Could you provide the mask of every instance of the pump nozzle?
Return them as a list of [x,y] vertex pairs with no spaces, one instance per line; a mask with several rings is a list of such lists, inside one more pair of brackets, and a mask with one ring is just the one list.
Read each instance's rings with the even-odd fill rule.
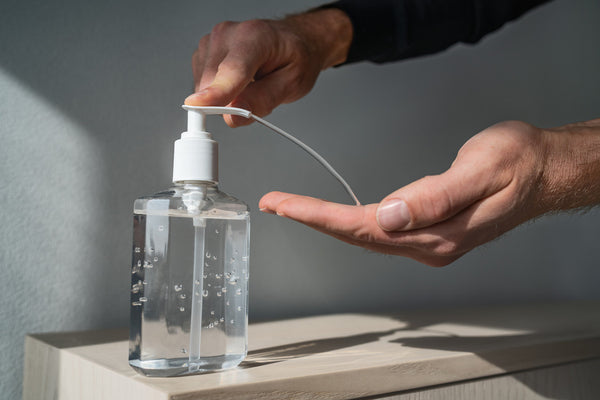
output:
[[188,132],[205,132],[206,130],[205,125],[206,115],[228,114],[242,116],[246,118],[251,118],[252,115],[250,111],[244,109],[232,107],[201,106],[192,106],[184,105],[181,107],[188,111],[188,127],[187,125]]
[[182,107],[188,111],[188,131],[182,135],[182,139],[186,135],[196,135],[201,134],[211,136],[206,132],[205,123],[206,115],[225,114],[236,115],[255,120],[256,121],[296,144],[308,153],[314,158],[341,183],[350,196],[357,205],[361,204],[348,184],[334,168],[321,156],[313,149],[282,129],[259,117],[244,109],[232,107],[202,106],[193,106],[183,105]]

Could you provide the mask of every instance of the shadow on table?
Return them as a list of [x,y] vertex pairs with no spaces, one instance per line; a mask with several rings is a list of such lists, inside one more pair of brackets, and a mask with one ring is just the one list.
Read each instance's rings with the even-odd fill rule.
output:
[[378,332],[373,332],[350,336],[313,340],[284,345],[276,346],[249,352],[247,359],[242,363],[241,368],[251,368],[275,363],[291,359],[304,357],[327,352],[360,345],[376,341],[384,336],[391,335],[399,330],[396,329]]
[[[355,335],[305,341],[251,351],[240,367],[248,369],[352,347],[378,341],[397,344],[405,347],[471,353],[507,372],[514,372],[596,357],[600,354],[600,344],[596,338],[599,330],[600,314],[596,304],[582,303],[577,307],[588,315],[596,315],[593,319],[584,322],[578,313],[567,312],[561,308],[573,309],[573,305],[563,305],[531,305],[520,307],[516,316],[514,307],[485,308],[490,311],[482,315],[481,309],[470,309],[461,313],[429,312],[410,313],[394,315],[382,315],[381,318],[394,319],[403,324],[401,328],[363,333]],[[573,398],[573,381],[565,377],[551,377],[550,383],[531,374],[512,375],[533,391],[549,398]],[[587,380],[582,387],[575,388],[577,393],[592,393],[600,395],[600,382]],[[455,334],[447,327],[463,326],[466,335]],[[489,334],[488,328],[500,329],[503,334]],[[402,333],[410,333],[407,337],[402,337]],[[580,395],[574,398],[587,398]]]

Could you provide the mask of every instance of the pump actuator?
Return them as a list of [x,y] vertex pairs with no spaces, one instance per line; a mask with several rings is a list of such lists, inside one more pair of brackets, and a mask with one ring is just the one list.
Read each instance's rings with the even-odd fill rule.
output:
[[182,133],[180,139],[175,141],[174,150],[173,177],[173,182],[194,181],[203,181],[218,182],[218,143],[212,139],[212,135],[206,131],[206,115],[221,114],[233,114],[250,118],[251,113],[247,110],[230,107],[198,107],[183,105],[182,107],[188,111],[187,131]]

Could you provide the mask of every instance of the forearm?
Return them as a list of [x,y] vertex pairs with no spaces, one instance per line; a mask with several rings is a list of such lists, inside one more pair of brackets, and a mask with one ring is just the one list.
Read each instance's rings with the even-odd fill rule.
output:
[[347,14],[352,22],[354,35],[347,62],[367,60],[379,63],[394,61],[439,52],[459,42],[474,43],[489,33],[495,31],[507,22],[515,19],[532,8],[550,0],[372,0],[341,0],[324,6],[339,8]]
[[544,174],[544,203],[548,212],[590,207],[600,204],[600,118],[590,121],[572,124],[557,128],[544,130],[546,146],[546,158]]

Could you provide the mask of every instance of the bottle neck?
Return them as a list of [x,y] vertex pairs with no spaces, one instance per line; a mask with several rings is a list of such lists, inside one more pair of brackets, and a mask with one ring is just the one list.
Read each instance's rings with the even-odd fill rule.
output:
[[183,188],[187,189],[191,189],[196,187],[199,188],[209,188],[209,187],[213,188],[217,188],[218,186],[218,182],[210,181],[209,181],[184,180],[186,181],[177,181],[173,183],[174,186]]
[[188,212],[195,213],[206,207],[206,200],[214,195],[214,193],[218,192],[218,188],[216,182],[210,181],[195,181],[191,180],[189,181],[179,181],[174,183],[174,188],[180,192],[182,202],[183,202]]

